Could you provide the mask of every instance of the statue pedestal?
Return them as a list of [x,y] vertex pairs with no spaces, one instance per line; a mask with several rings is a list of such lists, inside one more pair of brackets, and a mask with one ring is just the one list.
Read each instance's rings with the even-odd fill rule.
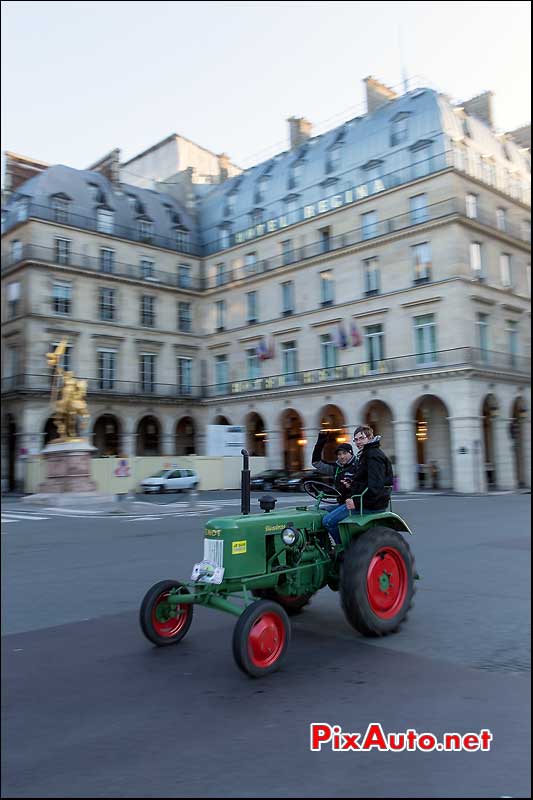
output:
[[91,464],[92,452],[96,450],[88,441],[79,439],[79,441],[52,443],[46,446],[41,452],[47,466],[47,478],[39,487],[39,493],[68,493],[72,492],[81,493],[95,492],[97,486],[91,475]]

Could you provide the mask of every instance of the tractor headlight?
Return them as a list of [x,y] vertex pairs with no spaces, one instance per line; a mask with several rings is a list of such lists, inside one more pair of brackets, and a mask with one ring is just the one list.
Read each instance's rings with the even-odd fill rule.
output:
[[287,526],[281,533],[282,540],[285,545],[292,546],[295,544],[298,538],[298,531],[291,527]]

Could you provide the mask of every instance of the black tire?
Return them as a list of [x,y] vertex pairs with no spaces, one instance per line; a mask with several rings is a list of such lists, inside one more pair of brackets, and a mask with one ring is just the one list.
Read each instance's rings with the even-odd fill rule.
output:
[[[263,599],[251,604],[246,608],[238,619],[234,629],[232,646],[234,659],[241,670],[250,676],[256,678],[269,674],[279,669],[286,655],[291,633],[290,622],[285,611],[279,604],[269,600]],[[252,639],[254,630],[257,625],[267,625],[266,632],[260,637],[260,631],[256,631],[256,638]]]
[[[166,646],[177,643],[183,639],[192,624],[193,610],[193,604],[185,604],[180,607],[186,615],[182,622],[180,617],[170,617],[165,621],[166,611],[170,607],[168,603],[165,604],[165,596],[174,588],[179,588],[181,593],[189,593],[188,588],[176,580],[163,580],[151,587],[145,595],[140,608],[140,625],[143,633],[149,641],[158,646]],[[155,616],[159,606],[160,620]]]
[[341,567],[340,586],[341,603],[348,622],[359,632],[365,636],[374,637],[384,636],[397,631],[411,608],[415,590],[414,581],[415,570],[414,559],[408,544],[397,531],[381,526],[375,526],[354,540],[347,548]]
[[255,597],[267,599],[277,603],[282,606],[289,616],[294,616],[302,612],[303,608],[309,604],[314,593],[306,593],[302,595],[292,596],[281,594],[274,589],[252,590],[252,593]]
[[159,486],[158,493],[163,494],[165,491],[164,483]]

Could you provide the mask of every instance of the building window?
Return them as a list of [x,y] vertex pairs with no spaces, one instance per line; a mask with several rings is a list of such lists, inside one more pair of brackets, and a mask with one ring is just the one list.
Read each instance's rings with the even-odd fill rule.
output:
[[297,372],[298,368],[297,359],[297,349],[296,342],[291,341],[282,343],[281,347],[282,361],[282,372],[286,377],[286,382],[297,382]]
[[10,243],[10,260],[12,264],[17,262],[21,260],[23,255],[23,243],[19,240],[12,240]]
[[485,313],[478,313],[476,318],[477,328],[477,335],[480,360],[484,363],[488,362],[489,344],[489,316]]
[[153,296],[143,295],[141,297],[141,309],[140,307],[141,325],[147,327],[155,327],[155,312],[154,314],[155,299]]
[[236,193],[229,193],[226,198],[226,202],[224,212],[225,216],[230,216],[235,213],[236,197]]
[[531,220],[524,220],[521,224],[521,236],[524,241],[529,242],[531,241]]
[[325,306],[333,304],[334,300],[334,285],[333,274],[331,270],[327,270],[320,272],[320,291],[321,305]]
[[417,195],[410,198],[410,216],[411,224],[418,224],[427,221],[429,217],[427,203],[427,194],[424,193]]
[[416,363],[419,365],[424,365],[436,363],[437,359],[436,325],[433,313],[414,318],[415,348],[416,356]]
[[140,354],[140,375],[141,391],[149,393],[153,393],[155,390],[155,378],[156,356],[153,354]]
[[512,285],[511,260],[511,256],[504,253],[500,255],[500,273],[502,285],[505,288],[510,288]]
[[144,279],[149,279],[154,277],[154,271],[155,263],[153,260],[144,258],[140,260],[140,267],[141,277]]
[[508,320],[506,322],[506,328],[508,343],[508,349],[510,356],[511,366],[515,367],[517,366],[518,352],[518,324],[516,321]]
[[226,304],[225,300],[220,300],[215,302],[216,322],[215,327],[217,332],[223,331],[226,326]]
[[478,215],[478,198],[476,194],[468,193],[466,195],[466,214],[468,218],[472,219],[476,219]]
[[375,370],[379,369],[380,362],[382,362],[385,356],[384,351],[384,337],[383,326],[380,324],[373,324],[375,325],[366,326],[364,330],[366,357],[370,370]]
[[181,332],[191,332],[192,328],[191,308],[191,304],[188,302],[178,302],[178,330]]
[[99,294],[99,316],[102,321],[113,321],[115,318],[115,290],[107,287],[100,287]]
[[303,170],[303,166],[301,161],[295,161],[291,166],[289,170],[289,175],[288,188],[291,189],[297,188],[299,186],[301,179]]
[[96,219],[97,223],[96,227],[99,232],[106,233],[110,234],[113,233],[114,223],[114,212],[108,209],[101,208],[97,209],[97,214]]
[[224,249],[230,247],[230,230],[227,228],[221,228],[219,234],[219,248]]
[[68,223],[69,219],[69,207],[70,203],[68,199],[61,197],[57,196],[52,199],[52,203],[53,217],[54,221],[61,223]]
[[70,245],[71,243],[69,239],[59,238],[55,238],[55,260],[57,264],[64,265],[68,265],[70,261]]
[[365,295],[369,296],[378,294],[380,290],[380,275],[378,258],[375,257],[363,260],[364,282],[364,287]]
[[256,273],[257,257],[257,252],[253,251],[255,252],[250,252],[245,255],[245,274],[249,275]]
[[256,202],[263,202],[267,193],[269,184],[269,176],[263,175],[259,180],[257,186],[255,197]]
[[282,294],[282,312],[283,316],[288,316],[294,313],[294,281],[288,281],[281,284]]
[[19,311],[21,288],[20,282],[16,281],[7,285],[7,315],[8,319],[12,319],[18,315]]
[[186,252],[188,251],[190,242],[189,232],[185,229],[181,228],[175,228],[175,239],[176,249]]
[[258,318],[257,311],[257,291],[253,291],[246,294],[247,319],[247,323],[250,324],[256,323]]
[[289,224],[292,224],[298,221],[298,216],[299,202],[296,197],[289,197],[285,202],[285,209]]
[[330,228],[326,227],[319,230],[319,234],[320,248],[321,252],[324,253],[329,252],[330,248]]
[[53,307],[54,313],[62,315],[69,315],[71,312],[71,288],[70,284],[56,283],[53,286]]
[[153,225],[151,221],[141,219],[137,221],[137,226],[138,238],[142,241],[148,242],[152,240],[153,230]]
[[262,223],[263,219],[263,210],[261,209],[254,209],[251,214],[251,224],[254,225],[258,225]]
[[26,220],[28,216],[29,206],[29,202],[27,198],[25,198],[18,201],[15,206],[15,217],[16,221],[20,222]]
[[326,174],[336,171],[340,168],[341,164],[342,150],[342,146],[339,144],[335,144],[329,151],[326,158],[325,170]]
[[225,282],[225,264],[222,262],[215,265],[215,286],[222,286]]
[[113,273],[115,266],[115,254],[114,250],[107,248],[101,248],[99,257],[100,271],[107,273]]
[[110,350],[98,350],[98,386],[100,390],[113,390],[115,385],[116,373],[116,351]]
[[361,218],[362,222],[362,239],[365,240],[372,238],[378,235],[378,220],[376,211],[372,211],[362,214]]
[[257,379],[261,377],[261,363],[259,357],[257,353],[256,348],[246,349],[247,377],[249,380],[253,380]]
[[502,208],[496,208],[496,221],[498,229],[505,232],[507,228],[506,213],[506,209]]
[[391,138],[390,142],[391,146],[396,146],[406,141],[408,136],[408,114],[399,114],[392,122]]
[[290,264],[293,260],[292,244],[292,240],[285,240],[281,242],[282,265],[286,265]]
[[192,395],[192,359],[187,357],[183,357],[179,356],[177,360],[178,393],[181,395]]
[[219,355],[215,357],[215,381],[218,394],[228,393],[228,382],[229,371],[228,366],[228,359],[226,355]]
[[424,242],[413,246],[412,250],[414,269],[414,283],[420,283],[430,281],[431,279],[432,260],[431,255],[431,246],[429,242]]
[[178,264],[178,286],[181,288],[185,288],[190,289],[192,286],[192,269],[190,265],[184,264]]
[[481,243],[477,242],[470,242],[470,263],[472,272],[475,277],[479,279],[483,277],[482,248]]
[[320,336],[321,367],[325,369],[337,367],[337,349],[333,340],[330,334],[325,334]]

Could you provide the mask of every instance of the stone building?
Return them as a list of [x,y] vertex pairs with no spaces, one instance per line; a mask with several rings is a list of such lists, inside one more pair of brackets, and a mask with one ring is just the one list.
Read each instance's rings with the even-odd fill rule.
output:
[[246,426],[250,451],[294,470],[308,465],[318,428],[330,428],[332,442],[349,437],[356,423],[370,422],[393,459],[401,490],[437,487],[469,492],[530,486],[530,158],[526,127],[504,135],[493,130],[491,92],[458,105],[427,87],[397,95],[372,78],[366,78],[368,112],[316,137],[308,120],[293,117],[289,121],[290,149],[245,171],[174,134],[123,165],[116,150],[86,171],[45,164],[8,155],[11,179],[4,204],[2,238],[2,384],[3,480],[12,487],[22,472],[22,460],[54,436],[48,401],[50,378],[44,367],[46,351],[66,334],[70,341],[66,366],[89,381],[90,430],[100,455],[204,454],[206,425],[224,422]]

